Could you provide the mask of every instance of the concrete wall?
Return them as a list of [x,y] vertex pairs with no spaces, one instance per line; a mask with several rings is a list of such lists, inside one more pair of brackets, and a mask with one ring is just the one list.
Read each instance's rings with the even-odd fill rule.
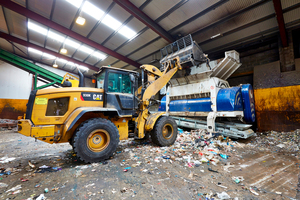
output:
[[[33,86],[33,76],[27,72],[22,70],[7,63],[0,61],[0,118],[5,119],[17,119],[18,116],[23,116],[26,111],[26,106],[29,96],[31,90]],[[55,68],[42,65],[38,65],[59,75],[64,76],[66,72]],[[85,87],[95,87],[91,79],[85,78]],[[46,84],[41,81],[37,81],[37,86],[40,86]]]
[[255,104],[257,120],[257,126],[260,131],[274,130],[279,131],[291,131],[300,128],[300,59],[295,59],[296,67],[296,71],[281,72],[281,68],[280,61],[275,62],[264,65],[256,66],[254,69],[254,90]]

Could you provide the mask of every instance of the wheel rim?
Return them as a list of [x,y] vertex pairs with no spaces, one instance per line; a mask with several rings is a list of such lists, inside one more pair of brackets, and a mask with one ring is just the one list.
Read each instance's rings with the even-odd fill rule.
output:
[[165,139],[168,139],[172,138],[173,134],[173,128],[171,124],[165,124],[162,130],[162,134]]
[[100,152],[106,149],[110,142],[110,137],[108,132],[102,129],[98,129],[90,133],[87,139],[87,145],[90,150],[94,152]]

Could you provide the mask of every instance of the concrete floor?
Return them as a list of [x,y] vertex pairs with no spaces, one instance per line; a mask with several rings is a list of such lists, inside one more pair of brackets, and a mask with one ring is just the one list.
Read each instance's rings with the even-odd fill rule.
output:
[[[299,160],[288,153],[279,153],[267,149],[263,149],[245,145],[249,141],[238,141],[241,145],[233,150],[225,153],[230,156],[227,160],[221,159],[217,166],[202,164],[198,167],[188,168],[183,161],[162,160],[155,163],[156,156],[161,156],[162,152],[167,153],[164,148],[156,148],[150,144],[139,145],[127,143],[120,145],[115,156],[106,162],[94,164],[85,164],[77,160],[69,144],[56,144],[52,145],[23,136],[13,131],[0,131],[0,158],[5,156],[17,158],[9,163],[0,163],[0,169],[15,168],[20,170],[10,175],[0,176],[0,183],[4,183],[9,186],[0,188],[0,199],[34,199],[41,194],[45,195],[48,200],[65,199],[171,199],[205,199],[204,196],[211,194],[211,198],[218,199],[216,194],[224,191],[233,199],[296,199],[299,169]],[[61,171],[54,172],[36,173],[28,165],[29,160],[37,167],[44,165],[63,168]],[[22,190],[15,195],[5,191],[20,184]],[[237,184],[232,180],[232,176],[243,176],[244,180]],[[230,163],[236,167],[224,171],[224,165]],[[249,190],[251,186],[258,195],[253,194]],[[209,167],[220,173],[208,171]],[[127,167],[132,167],[126,172],[122,171]],[[44,193],[45,188],[49,189],[49,193]],[[21,178],[29,180],[23,183]]]

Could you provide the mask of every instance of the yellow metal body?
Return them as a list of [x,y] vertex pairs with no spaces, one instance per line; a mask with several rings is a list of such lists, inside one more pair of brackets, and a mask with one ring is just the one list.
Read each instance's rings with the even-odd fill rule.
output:
[[[108,110],[103,108],[103,100],[98,98],[94,101],[86,101],[82,100],[81,94],[86,92],[93,93],[103,93],[104,89],[90,88],[70,88],[49,89],[39,90],[38,89],[33,107],[32,118],[32,124],[30,120],[24,119],[18,121],[18,132],[26,136],[30,136],[49,143],[55,143],[68,142],[76,129],[82,122],[91,118],[99,117],[108,119],[108,117],[103,114],[103,111]],[[68,108],[65,114],[61,116],[48,116],[46,115],[48,103],[51,99],[63,98],[64,96],[69,98]],[[123,140],[128,138],[128,122],[131,118],[131,116],[118,116],[116,112],[116,117],[109,119],[115,124],[119,131],[120,139]]]
[[[149,65],[145,65],[141,66],[146,72],[148,76],[148,84],[142,98],[142,103],[139,108],[138,118],[132,118],[132,116],[119,116],[117,110],[112,108],[103,108],[103,98],[104,90],[96,88],[72,87],[67,88],[45,89],[37,91],[32,110],[31,121],[26,119],[19,120],[18,125],[18,132],[26,136],[30,136],[49,143],[55,143],[68,142],[72,138],[75,131],[80,124],[88,119],[100,117],[108,119],[114,123],[119,130],[120,140],[124,140],[128,138],[129,127],[128,124],[131,119],[137,122],[138,135],[139,139],[144,137],[144,131],[151,131],[157,120],[163,113],[150,114],[148,110],[150,100],[159,90],[165,86],[172,77],[181,67],[179,63],[179,58],[175,58],[175,62],[170,62],[165,66],[165,70],[161,73],[155,66]],[[102,151],[110,138],[104,130],[93,132],[87,140],[87,146],[94,151]],[[99,137],[106,138],[106,142],[97,144]],[[103,113],[107,112],[114,113],[113,117],[109,117]],[[141,96],[141,90],[138,90],[138,96]],[[84,99],[88,93],[89,99]],[[64,79],[69,78],[65,75]],[[56,100],[58,99],[65,99],[63,100]]]
[[78,77],[75,76],[69,73],[66,73],[64,76],[64,77],[61,83],[62,84],[66,81],[68,81],[72,83],[72,87],[78,87],[79,85],[79,81]]
[[[139,138],[144,138],[145,124],[148,118],[150,117],[148,107],[150,103],[150,98],[153,98],[157,93],[159,91],[165,86],[177,71],[182,69],[182,68],[179,61],[179,57],[177,57],[173,60],[174,62],[170,61],[164,66],[164,70],[161,74],[157,73],[158,69],[154,66],[146,65],[141,66],[141,68],[146,70],[148,73],[148,78],[154,77],[153,76],[153,74],[159,77],[157,79],[152,81],[145,91],[143,95],[142,102],[143,102],[140,107],[141,113],[140,111],[139,115],[136,120],[137,123],[138,135]],[[157,119],[150,122],[152,123],[149,122],[147,126],[148,130],[152,130],[151,127],[153,127],[155,123],[158,118],[155,118]]]

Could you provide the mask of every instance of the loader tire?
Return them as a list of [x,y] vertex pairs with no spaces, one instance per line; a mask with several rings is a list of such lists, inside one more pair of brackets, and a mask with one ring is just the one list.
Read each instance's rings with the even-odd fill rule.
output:
[[119,142],[119,132],[116,126],[110,121],[106,119],[100,118],[94,118],[86,121],[82,123],[76,131],[74,135],[72,143],[73,145],[73,149],[77,155],[78,158],[84,162],[88,163],[92,163],[102,161],[107,159],[112,156],[114,152],[115,152]]
[[151,133],[151,138],[153,143],[159,146],[168,146],[174,144],[175,140],[176,140],[178,131],[177,130],[177,125],[174,119],[170,117],[164,116],[160,118],[159,118],[156,123]]

